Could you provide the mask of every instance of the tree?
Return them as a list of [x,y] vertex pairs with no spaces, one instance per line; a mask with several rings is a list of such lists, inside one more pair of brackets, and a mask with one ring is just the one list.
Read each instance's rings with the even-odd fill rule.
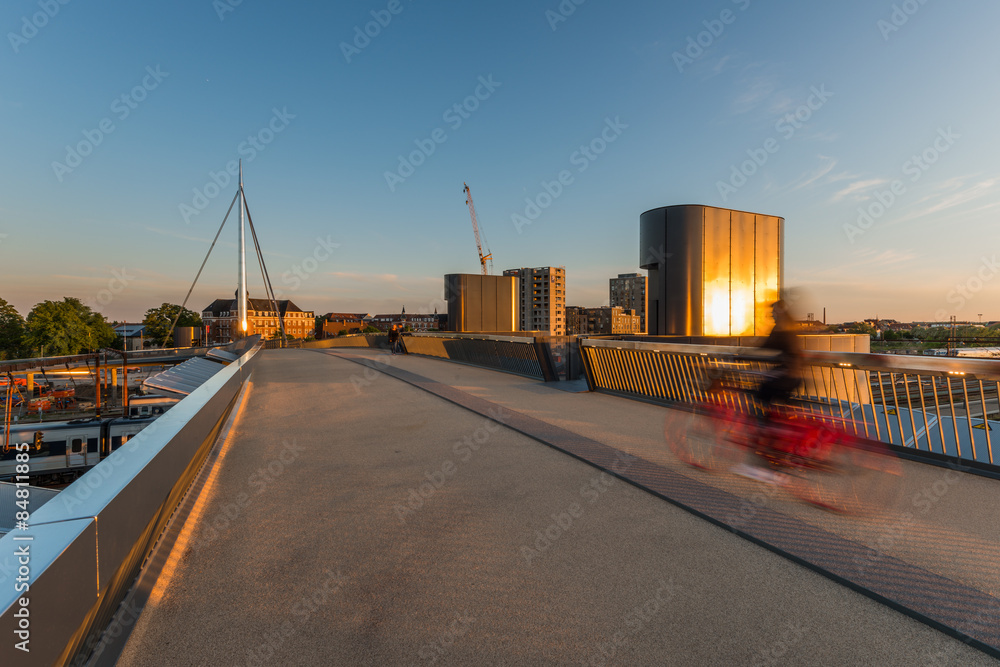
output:
[[862,334],[867,334],[873,337],[876,335],[876,331],[874,327],[864,322],[855,322],[847,327],[847,333]]
[[36,305],[28,315],[25,326],[24,344],[29,352],[53,356],[77,354],[85,350],[93,351],[110,345],[117,335],[102,314],[94,312],[77,298],[64,297],[63,301],[44,301]]
[[10,359],[17,358],[21,355],[25,324],[24,320],[14,307],[0,297],[0,359]]
[[168,339],[168,334],[175,317],[180,313],[180,317],[177,320],[176,327],[203,327],[201,316],[185,307],[181,313],[181,306],[164,302],[160,307],[147,310],[144,317],[145,332],[144,336],[159,346],[163,345],[165,340],[168,347],[174,345],[174,338],[172,333]]

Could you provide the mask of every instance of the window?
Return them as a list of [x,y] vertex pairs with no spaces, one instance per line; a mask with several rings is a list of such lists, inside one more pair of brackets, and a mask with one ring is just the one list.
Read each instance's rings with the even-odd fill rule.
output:
[[76,454],[81,453],[83,448],[83,438],[76,437],[71,439],[71,453]]

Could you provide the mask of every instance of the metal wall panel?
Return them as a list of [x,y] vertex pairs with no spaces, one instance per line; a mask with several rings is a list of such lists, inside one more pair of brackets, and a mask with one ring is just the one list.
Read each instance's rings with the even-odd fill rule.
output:
[[445,299],[447,303],[448,321],[448,330],[453,331],[461,331],[465,329],[464,295],[466,287],[465,282],[465,274],[446,274],[444,278]]
[[731,253],[731,214],[730,210],[705,207],[704,212],[704,231],[702,288],[703,292],[702,309],[704,317],[703,330],[695,333],[703,335],[731,335],[730,321]]
[[703,275],[704,218],[705,206],[680,206],[668,208],[666,228],[667,252],[669,256],[664,258],[664,268],[660,281],[661,297],[660,302],[665,310],[661,317],[665,325],[664,334],[699,335],[703,326],[703,296],[702,291]]
[[755,272],[755,214],[732,210],[730,215],[731,225],[730,263],[731,269],[730,300],[731,336],[754,336],[756,315]]
[[757,215],[755,223],[756,227],[755,256],[756,273],[755,290],[756,310],[754,335],[767,335],[774,326],[770,305],[779,299],[779,291],[781,284],[780,262],[781,258],[781,217]]

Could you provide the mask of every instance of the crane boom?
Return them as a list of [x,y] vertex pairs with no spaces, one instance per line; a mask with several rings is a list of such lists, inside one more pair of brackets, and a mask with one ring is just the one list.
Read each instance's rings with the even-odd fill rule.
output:
[[466,182],[463,189],[467,198],[466,202],[469,208],[482,272],[483,275],[488,275],[492,273],[492,255],[487,247],[487,252],[484,256],[480,235],[477,217],[470,189]]

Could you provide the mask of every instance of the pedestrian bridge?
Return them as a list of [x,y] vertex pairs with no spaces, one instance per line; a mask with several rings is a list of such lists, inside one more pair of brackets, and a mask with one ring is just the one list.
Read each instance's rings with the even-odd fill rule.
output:
[[[587,664],[996,664],[1000,651],[1000,484],[994,477],[904,459],[904,489],[894,504],[869,517],[843,517],[797,502],[776,488],[730,475],[708,475],[679,465],[667,447],[685,413],[650,402],[590,391],[580,382],[549,382],[419,355],[389,355],[380,349],[261,350],[212,451],[157,550],[93,651],[95,664]],[[37,664],[11,650],[12,639],[0,649],[4,664]],[[44,606],[38,605],[31,637],[45,641]]]

